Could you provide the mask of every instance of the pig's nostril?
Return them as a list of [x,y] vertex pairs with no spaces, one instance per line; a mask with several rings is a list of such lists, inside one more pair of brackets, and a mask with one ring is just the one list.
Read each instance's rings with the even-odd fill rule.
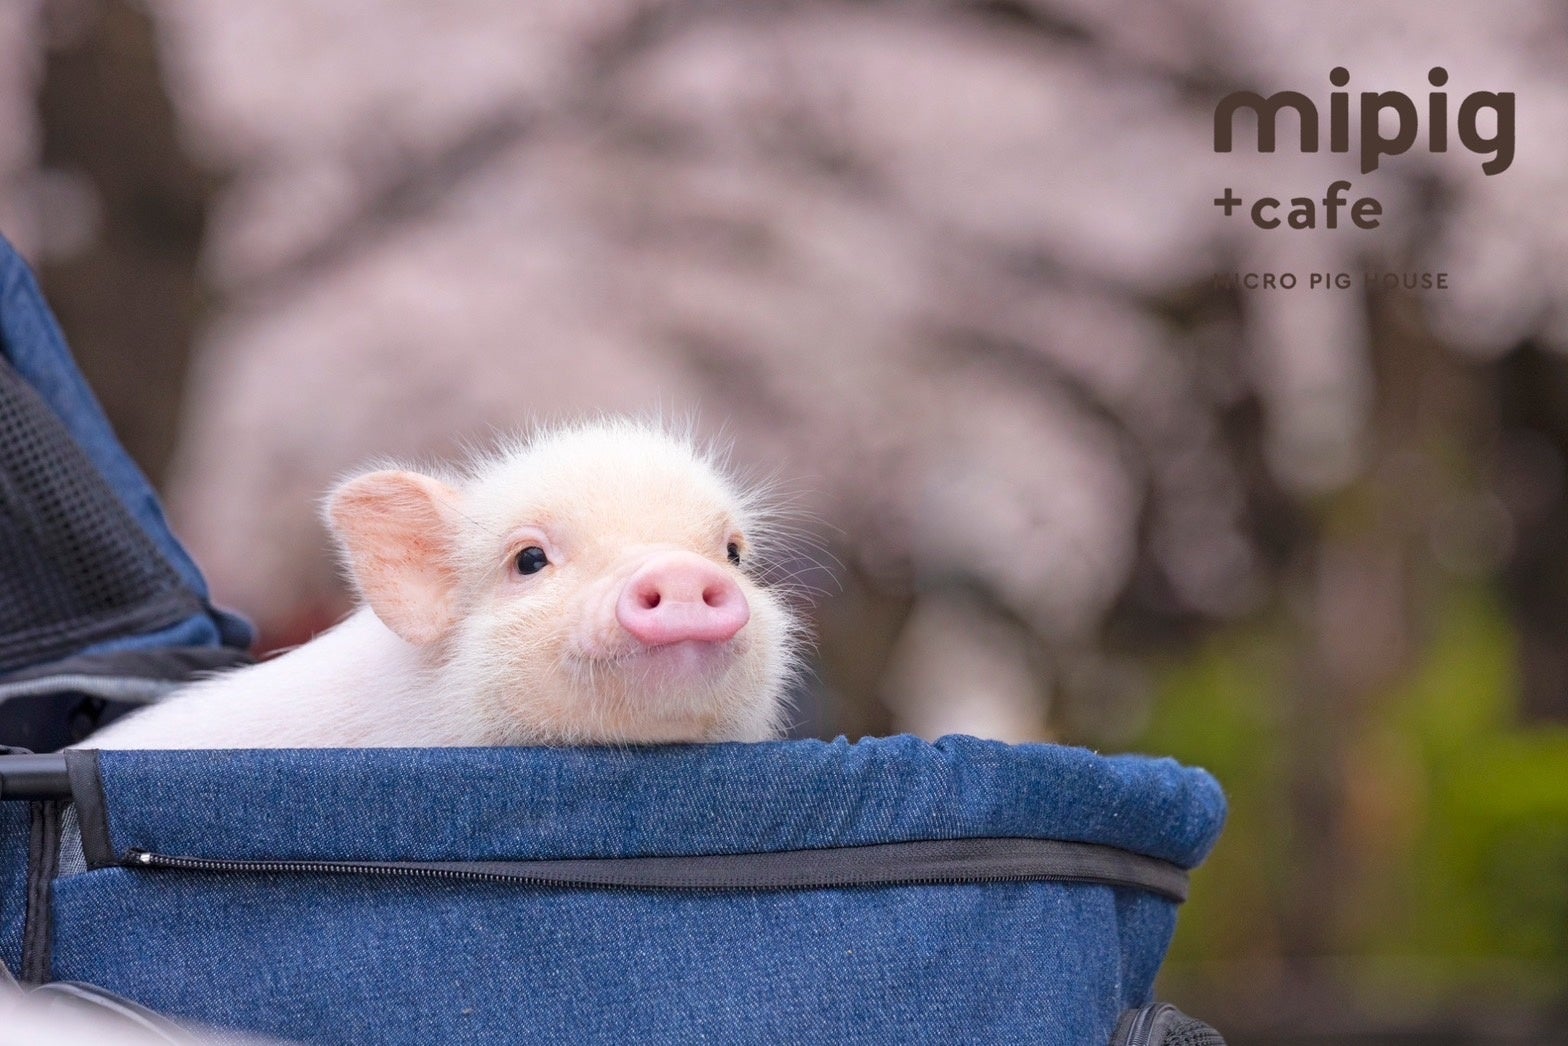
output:
[[720,643],[729,641],[744,627],[751,613],[743,592],[724,570],[690,553],[674,553],[650,558],[628,582],[617,603],[616,615],[620,625],[645,645],[655,646],[685,641]]

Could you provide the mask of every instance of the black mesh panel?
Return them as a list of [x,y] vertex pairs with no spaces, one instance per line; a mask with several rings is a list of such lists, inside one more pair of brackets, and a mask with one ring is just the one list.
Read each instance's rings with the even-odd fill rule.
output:
[[1178,1014],[1168,1026],[1159,1042],[1161,1046],[1226,1046],[1225,1041],[1216,1030],[1204,1022]]
[[0,357],[0,672],[70,654],[98,640],[154,630],[201,611],[199,603],[119,501],[58,418],[6,360]]

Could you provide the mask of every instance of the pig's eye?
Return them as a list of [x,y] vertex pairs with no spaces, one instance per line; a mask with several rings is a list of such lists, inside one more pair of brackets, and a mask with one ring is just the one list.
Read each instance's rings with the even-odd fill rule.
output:
[[515,563],[519,573],[525,575],[532,575],[543,569],[548,563],[548,559],[544,550],[536,546],[530,546],[518,553]]
[[741,562],[740,550],[738,544],[734,542],[730,542],[727,546],[727,555],[730,562],[738,567]]

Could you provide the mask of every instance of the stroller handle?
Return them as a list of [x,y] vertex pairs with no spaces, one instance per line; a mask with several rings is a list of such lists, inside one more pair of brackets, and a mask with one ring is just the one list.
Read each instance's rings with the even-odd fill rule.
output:
[[65,755],[61,753],[48,754],[21,754],[0,756],[0,800],[29,800],[70,799],[71,791]]

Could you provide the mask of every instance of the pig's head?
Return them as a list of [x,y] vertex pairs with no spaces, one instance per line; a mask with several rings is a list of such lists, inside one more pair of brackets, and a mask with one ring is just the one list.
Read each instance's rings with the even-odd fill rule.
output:
[[782,692],[794,664],[800,624],[782,601],[755,579],[760,507],[689,441],[655,427],[611,421],[544,433],[477,462],[464,477],[437,477],[397,468],[360,475],[341,484],[328,499],[327,514],[364,601],[395,634],[424,651],[432,700],[449,703],[451,714],[475,716],[488,743],[580,743],[760,740],[778,736],[783,715]]

